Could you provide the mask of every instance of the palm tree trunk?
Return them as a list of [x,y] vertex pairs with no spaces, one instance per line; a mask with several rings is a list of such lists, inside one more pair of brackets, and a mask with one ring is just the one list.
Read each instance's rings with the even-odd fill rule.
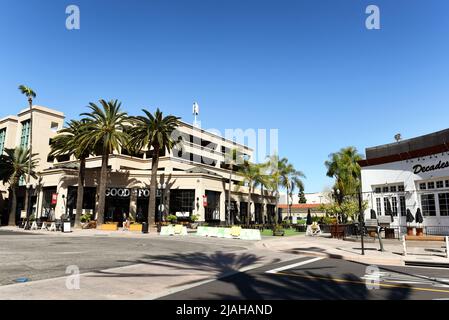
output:
[[99,190],[98,192],[99,196],[97,218],[97,227],[103,224],[104,222],[105,199],[107,181],[108,165],[109,154],[108,152],[104,152],[102,156],[102,165],[101,169],[100,178]]
[[148,220],[147,220],[150,227],[154,225],[155,223],[156,201],[156,196],[157,178],[157,174],[159,158],[159,149],[154,149],[154,153],[152,159],[152,168],[150,186],[149,208],[148,213]]
[[14,186],[10,188],[11,201],[11,205],[8,224],[10,226],[15,226],[16,224],[16,214],[17,206],[16,187]]
[[290,197],[289,192],[289,187],[287,183],[287,214],[289,218],[291,214],[290,202],[289,197]]
[[77,228],[81,228],[81,221],[80,223],[83,207],[84,186],[85,180],[85,171],[86,159],[84,158],[80,158],[80,164],[78,178],[77,199],[76,208],[75,223],[74,227]]

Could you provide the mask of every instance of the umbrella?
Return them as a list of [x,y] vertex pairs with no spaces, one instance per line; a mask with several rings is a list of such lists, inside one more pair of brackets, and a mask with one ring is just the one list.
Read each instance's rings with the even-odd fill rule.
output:
[[416,222],[420,224],[424,223],[423,222],[423,218],[420,208],[418,208],[415,216],[416,218]]
[[372,219],[377,219],[376,211],[373,209],[370,210],[371,218]]
[[407,223],[411,223],[415,220],[410,210],[408,208],[407,210],[406,217],[406,221]]
[[312,219],[310,209],[308,209],[308,212],[306,221],[306,225],[312,225]]

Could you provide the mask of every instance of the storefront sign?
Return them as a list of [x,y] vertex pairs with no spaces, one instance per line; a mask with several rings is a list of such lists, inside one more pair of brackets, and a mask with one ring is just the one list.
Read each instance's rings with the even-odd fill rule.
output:
[[203,195],[203,206],[206,207],[208,206],[207,197],[206,195]]
[[418,164],[414,166],[413,167],[414,174],[424,173],[426,172],[438,170],[448,168],[449,166],[449,161],[442,161],[440,160],[437,164],[433,165],[423,166],[425,165]]
[[136,189],[135,191],[137,195],[137,197],[141,197],[148,198],[150,194],[150,190],[145,188],[146,189]]
[[130,196],[130,190],[125,188],[107,188],[106,191],[106,197],[123,197],[125,198]]

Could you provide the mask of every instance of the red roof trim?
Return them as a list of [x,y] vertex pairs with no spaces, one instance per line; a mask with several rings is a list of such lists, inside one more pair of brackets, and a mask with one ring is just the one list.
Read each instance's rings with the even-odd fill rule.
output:
[[[298,209],[309,209],[316,208],[320,207],[320,204],[309,204],[305,203],[307,204],[295,204],[291,205],[291,208]],[[278,207],[283,209],[287,209],[288,207],[288,205],[286,204],[279,204]]]

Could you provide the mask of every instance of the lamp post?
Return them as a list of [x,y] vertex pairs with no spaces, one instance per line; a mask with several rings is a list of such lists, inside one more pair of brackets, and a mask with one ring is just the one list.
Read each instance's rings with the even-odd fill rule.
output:
[[362,192],[360,187],[358,195],[359,205],[359,222],[360,226],[361,242],[361,254],[364,255],[364,214],[362,208]]
[[158,189],[162,190],[161,191],[161,202],[159,210],[160,214],[160,219],[162,220],[163,215],[165,210],[165,203],[164,198],[165,200],[165,195],[166,183],[162,183],[162,185],[159,181],[158,185]]

